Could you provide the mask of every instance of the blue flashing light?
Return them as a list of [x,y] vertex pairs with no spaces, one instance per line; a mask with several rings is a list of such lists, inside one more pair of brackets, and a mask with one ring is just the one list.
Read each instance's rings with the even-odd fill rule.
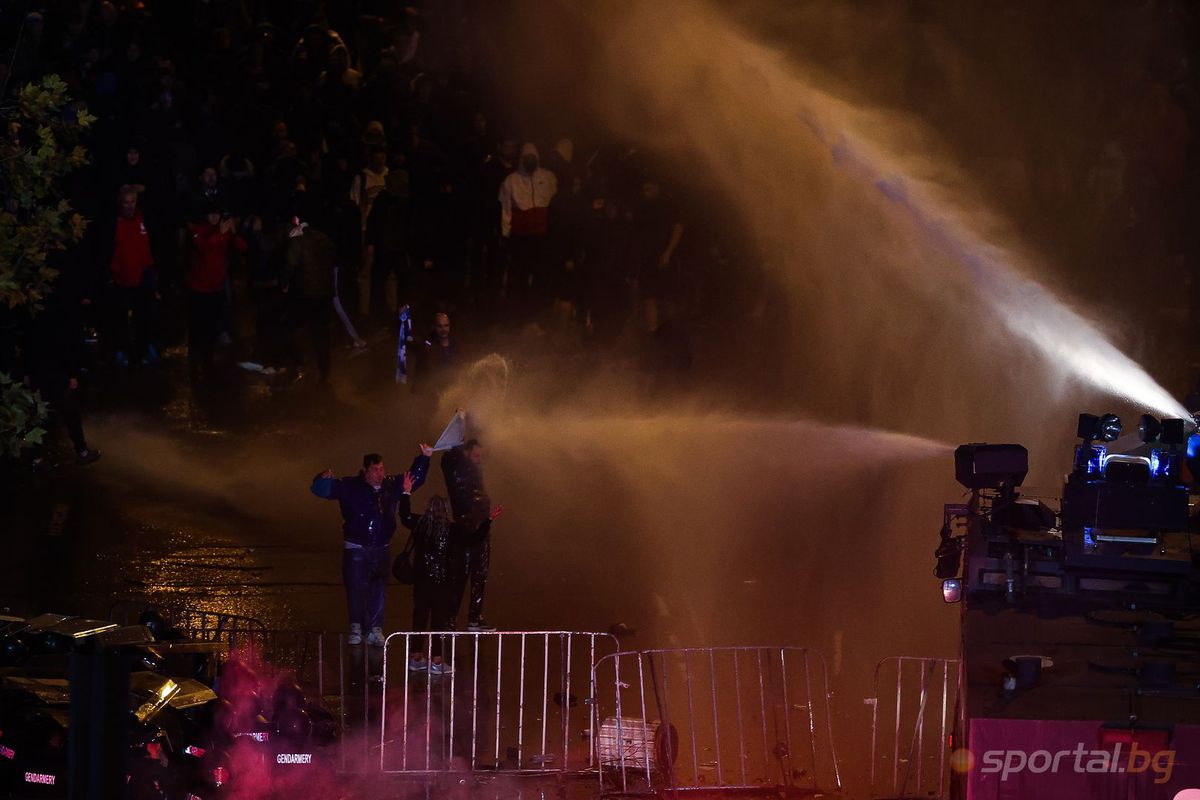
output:
[[1152,479],[1173,480],[1179,476],[1179,456],[1175,452],[1163,450],[1155,450],[1150,453],[1150,467]]
[[1200,432],[1190,434],[1187,441],[1187,457],[1190,459],[1195,458],[1198,452],[1200,452]]
[[1093,445],[1091,448],[1091,454],[1088,459],[1087,464],[1087,474],[1090,476],[1101,476],[1106,459],[1107,451],[1105,447],[1098,445]]
[[1085,548],[1096,548],[1095,533],[1095,529],[1090,527],[1084,527],[1084,544]]

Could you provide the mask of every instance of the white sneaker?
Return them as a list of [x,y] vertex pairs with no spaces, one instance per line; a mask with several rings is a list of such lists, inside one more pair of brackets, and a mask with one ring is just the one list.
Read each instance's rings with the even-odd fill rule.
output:
[[386,639],[380,627],[373,627],[367,637],[367,645],[378,647],[383,647]]
[[452,667],[444,662],[438,661],[429,663],[428,671],[431,676],[438,676],[451,675],[454,671]]
[[350,631],[347,640],[347,644],[353,646],[361,645],[363,640],[362,633],[362,625],[357,623],[350,625]]

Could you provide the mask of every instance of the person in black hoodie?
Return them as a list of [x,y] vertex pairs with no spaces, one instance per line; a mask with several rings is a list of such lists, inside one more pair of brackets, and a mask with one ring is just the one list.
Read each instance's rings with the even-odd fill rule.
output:
[[[477,525],[489,513],[490,499],[483,484],[482,468],[483,446],[477,439],[472,439],[443,453],[441,465],[454,518],[468,525]],[[463,593],[463,583],[469,581],[470,593],[467,630],[475,632],[496,630],[483,619],[483,601],[490,565],[490,536],[486,533],[464,550],[465,568],[455,598],[454,609],[456,615]]]
[[288,234],[280,283],[281,289],[286,297],[285,321],[289,336],[289,346],[292,363],[301,363],[295,344],[296,337],[301,327],[308,327],[311,335],[319,374],[319,382],[325,385],[328,381],[331,361],[330,352],[331,322],[335,292],[334,278],[338,255],[337,247],[330,237],[315,227],[311,227],[298,215],[292,217],[292,224]]
[[[419,479],[410,472],[404,475],[402,484],[403,492],[399,500],[399,519],[412,533],[414,575],[413,632],[453,630],[458,599],[455,594],[461,595],[466,551],[488,537],[492,523],[504,511],[500,505],[491,508],[482,522],[473,517],[455,520],[448,501],[442,496],[431,497],[422,515],[413,514],[411,506],[411,494]],[[409,669],[413,671],[428,671],[432,676],[450,674],[454,667],[443,662],[441,638],[430,637],[430,658],[427,662],[424,652],[415,652],[410,656]]]

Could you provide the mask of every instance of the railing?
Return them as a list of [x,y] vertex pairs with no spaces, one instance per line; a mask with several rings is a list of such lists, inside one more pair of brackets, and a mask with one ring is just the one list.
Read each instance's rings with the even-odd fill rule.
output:
[[[580,773],[590,769],[595,722],[591,679],[596,658],[618,650],[616,638],[609,634],[567,631],[391,633],[383,648],[346,644],[346,635],[300,630],[274,630],[249,617],[191,608],[163,609],[146,603],[122,602],[111,608],[110,620],[133,625],[144,610],[156,610],[189,639],[220,645],[223,659],[235,653],[288,672],[333,715],[342,731],[336,761],[341,772],[432,773],[472,770],[520,773]],[[445,647],[446,662],[458,668],[447,675],[409,672],[408,659],[415,653],[432,651],[436,643]]]
[[[598,658],[617,650],[616,638],[608,634],[560,631],[499,632],[394,633],[388,636],[383,649],[378,726],[378,769],[384,773],[421,774],[481,770],[506,773],[580,773],[592,768],[592,742],[595,732],[593,669]],[[451,672],[441,675],[428,668],[430,654],[439,649]],[[411,661],[420,652],[426,669],[409,669]]]
[[[344,634],[268,629],[251,618],[195,609],[171,612],[175,627],[193,639],[221,644],[226,653],[239,652],[289,672],[340,722],[336,767],[340,772],[415,776],[470,772],[569,775],[597,773],[602,790],[649,791],[660,789],[791,789],[816,792],[843,786],[833,738],[827,668],[821,653],[794,647],[717,647],[618,652],[618,641],[610,634],[562,631],[391,633],[382,647],[348,646]],[[875,747],[879,737],[877,668],[872,735],[872,787],[875,783]],[[113,611],[113,621],[132,623],[144,607]],[[443,675],[429,669],[430,654],[439,651],[450,670]],[[410,659],[422,653],[424,669],[410,669]]]
[[[948,737],[958,693],[959,663],[957,659],[926,658],[898,656],[884,659],[876,665],[873,688],[874,696],[865,700],[872,708],[870,779],[872,796],[878,798],[916,798],[945,797],[949,775]],[[894,697],[884,697],[883,692],[894,688]]]
[[259,620],[250,617],[189,607],[165,609],[152,604],[129,601],[120,601],[110,608],[109,619],[122,625],[136,624],[141,613],[150,610],[159,612],[175,628],[188,638],[198,641],[226,644],[232,651],[247,648],[261,651],[265,644],[267,629]]
[[822,655],[804,648],[720,647],[621,652],[597,661],[593,681],[598,688],[596,715],[602,722],[593,746],[602,790],[653,792],[658,789],[767,789],[773,787],[819,791],[827,785],[842,786],[833,737],[828,678]]

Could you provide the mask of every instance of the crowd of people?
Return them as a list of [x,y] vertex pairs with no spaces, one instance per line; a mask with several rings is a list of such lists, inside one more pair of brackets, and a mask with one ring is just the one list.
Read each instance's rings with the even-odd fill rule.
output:
[[[377,347],[407,305],[413,332],[403,377],[442,373],[462,356],[449,330],[491,333],[497,325],[566,329],[586,343],[610,343],[633,332],[670,366],[690,370],[697,326],[720,315],[748,320],[706,339],[743,338],[742,362],[759,357],[754,335],[787,315],[762,278],[762,256],[737,230],[722,195],[682,186],[655,163],[582,120],[572,126],[532,123],[495,92],[471,43],[502,38],[476,3],[387,0],[26,0],[0,4],[0,102],[40,76],[55,73],[98,120],[86,144],[91,164],[70,176],[69,197],[90,223],[81,245],[52,257],[61,274],[42,320],[20,320],[21,336],[0,336],[0,370],[24,376],[59,411],[81,461],[96,458],[83,433],[73,392],[85,377],[82,330],[97,330],[96,361],[117,370],[153,367],[168,349],[185,342],[192,382],[202,388],[227,379],[235,362],[269,370],[310,364],[319,382],[338,370],[337,345]],[[1093,165],[1006,150],[981,169],[987,189],[1017,211],[1030,208],[1056,232],[1064,226],[1058,210],[1075,209],[1100,262],[1115,270],[1132,259],[1190,264],[1195,240],[1181,220],[1160,213],[1164,198],[1187,194],[1187,119],[1195,114],[1195,79],[1172,32],[1178,4],[1163,5],[1165,43],[1146,72],[1155,90],[1124,87],[1111,98],[1123,118]],[[912,73],[930,87],[943,66],[936,60]],[[1041,137],[1058,135],[1034,117]],[[1037,206],[1036,198],[1053,198],[1054,210]]]
[[[685,235],[681,212],[657,176],[595,143],[584,158],[569,137],[520,130],[520,119],[494,124],[488,99],[463,69],[428,67],[422,29],[427,14],[410,6],[389,17],[370,13],[372,3],[347,3],[359,13],[308,3],[135,3],[47,0],[18,16],[10,3],[3,22],[21,33],[11,45],[7,92],[49,71],[58,72],[99,121],[90,142],[92,165],[75,177],[70,196],[91,223],[85,244],[64,255],[61,265],[74,296],[94,304],[79,321],[99,329],[106,358],[119,367],[156,364],[170,331],[159,306],[184,319],[192,378],[201,383],[211,375],[216,346],[238,341],[245,361],[274,366],[310,360],[327,379],[334,328],[358,344],[375,330],[393,328],[399,306],[416,309],[418,330],[456,309],[544,323],[557,309],[568,323],[603,336],[639,316],[650,333],[658,328],[662,304],[677,282],[679,244]],[[246,335],[236,337],[234,311],[252,310]],[[311,347],[296,347],[296,332],[311,330]]]
[[[608,343],[630,335],[661,338],[685,367],[692,359],[674,309],[684,296],[681,248],[690,239],[681,203],[643,159],[611,143],[590,140],[585,154],[565,132],[530,131],[503,112],[461,60],[446,55],[457,43],[429,44],[424,32],[438,23],[438,8],[386,3],[192,3],[44,0],[0,7],[0,29],[14,31],[1,58],[4,96],[47,73],[57,73],[98,120],[87,141],[91,163],[71,176],[68,197],[89,222],[83,242],[53,257],[60,276],[47,308],[59,335],[6,353],[1,364],[40,389],[66,424],[80,462],[98,458],[83,436],[74,387],[88,361],[96,373],[156,367],[165,353],[185,343],[192,387],[203,390],[229,381],[238,364],[260,372],[314,367],[318,384],[329,381],[337,347],[394,347],[399,313],[407,308],[410,329],[402,378],[436,379],[459,361],[449,320],[469,318],[473,332],[532,325],[540,331],[567,331],[578,343]],[[41,337],[42,322],[24,322],[25,339]],[[93,333],[92,353],[78,344]]]
[[[60,277],[42,309],[18,320],[14,347],[1,337],[0,367],[39,390],[67,431],[79,463],[92,463],[101,455],[84,437],[79,384],[162,369],[162,359],[185,354],[191,391],[220,389],[247,372],[312,371],[322,386],[354,350],[398,351],[395,380],[440,386],[462,362],[453,320],[469,319],[476,334],[521,327],[539,335],[565,335],[584,348],[668,331],[684,281],[681,253],[690,236],[678,198],[634,151],[598,139],[578,148],[568,131],[532,131],[500,110],[469,71],[425,41],[437,7],[379,3],[41,0],[0,6],[0,100],[46,74],[57,73],[97,120],[87,137],[89,164],[70,175],[65,192],[89,223],[81,243],[50,255]],[[330,470],[313,479],[312,493],[339,502],[343,518],[343,569],[352,644],[382,645],[385,587],[396,566],[390,543],[399,522],[413,533],[402,555],[411,568],[414,631],[454,629],[465,598],[467,630],[495,630],[483,617],[492,525],[501,512],[483,491],[480,444],[472,439],[445,452],[441,465],[447,491],[414,510],[410,497],[425,481],[433,451],[426,445],[406,473],[389,475],[378,453],[365,456],[360,473],[338,479]],[[445,675],[439,643],[431,640],[429,654],[414,653],[411,668]]]

